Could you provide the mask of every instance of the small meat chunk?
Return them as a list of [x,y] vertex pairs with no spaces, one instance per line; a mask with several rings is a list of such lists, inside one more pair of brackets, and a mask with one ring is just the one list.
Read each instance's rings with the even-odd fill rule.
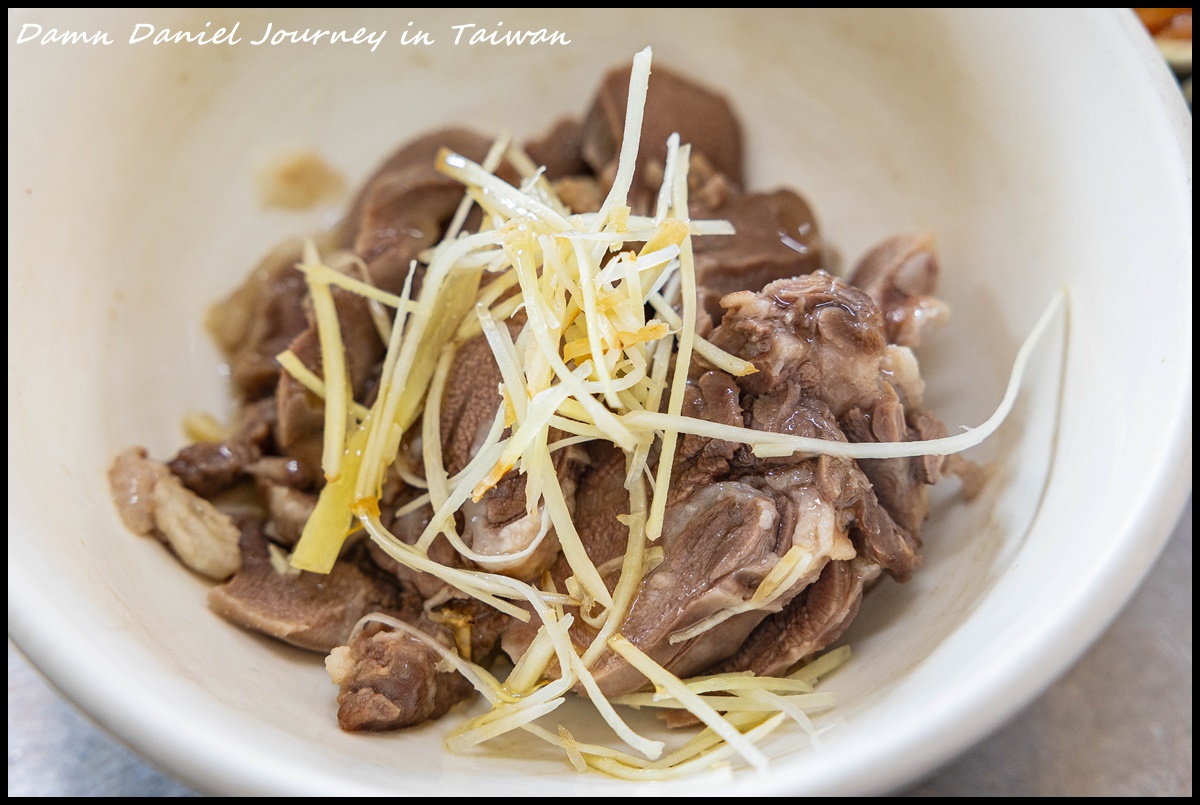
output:
[[[423,250],[437,243],[464,194],[460,183],[438,172],[435,167],[437,154],[443,147],[481,163],[492,145],[492,139],[469,130],[452,128],[431,132],[408,143],[387,159],[366,183],[342,226],[345,243],[366,262],[371,280],[376,286],[393,293],[400,293],[412,261]],[[505,164],[497,173],[507,181],[516,181],[517,175]],[[419,266],[414,277],[413,295],[419,290],[423,269]]]
[[[348,731],[383,731],[413,726],[441,716],[453,705],[470,695],[472,688],[469,682],[454,670],[445,668],[445,663],[435,650],[419,639],[399,630],[390,630],[379,624],[368,624],[348,645],[335,648],[325,662],[332,681],[340,687],[338,698],[338,720],[341,728]],[[436,633],[444,644],[451,645],[444,631],[428,623],[425,629]]]
[[242,399],[252,401],[270,395],[278,383],[280,368],[275,359],[308,325],[305,303],[307,284],[302,274],[294,267],[301,255],[301,243],[294,241],[283,245],[268,255],[232,295],[209,308],[206,326],[229,360],[232,386]]
[[817,223],[811,209],[803,198],[789,190],[779,190],[769,193],[728,193],[723,204],[710,209],[701,204],[692,204],[691,217],[729,220],[736,234],[694,238],[696,282],[712,293],[722,296],[739,291],[759,291],[773,281],[812,273],[822,267],[823,257]]
[[[731,107],[725,98],[663,67],[655,66],[650,76],[636,169],[628,200],[635,212],[646,213],[659,190],[652,177],[660,176],[666,160],[668,136],[679,133],[681,142],[691,144],[693,153],[703,155],[717,171],[739,188],[743,185],[743,159],[741,129]],[[611,182],[623,139],[631,67],[624,67],[607,73],[583,123],[582,156],[595,174]],[[657,170],[650,170],[651,164],[657,164]]]
[[170,471],[179,478],[187,488],[205,498],[211,498],[246,478],[249,465],[258,458],[258,450],[251,445],[237,441],[226,441],[219,443],[200,442],[184,447],[168,465]]
[[928,332],[940,326],[950,316],[946,304],[932,296],[937,284],[938,266],[931,238],[927,236],[899,235],[884,241],[865,255],[851,274],[850,282],[870,295],[883,313],[888,342],[916,348]]
[[201,574],[218,581],[226,579],[236,571],[240,562],[239,545],[240,531],[231,517],[188,489],[173,474],[159,479],[154,490],[155,528],[185,565]]

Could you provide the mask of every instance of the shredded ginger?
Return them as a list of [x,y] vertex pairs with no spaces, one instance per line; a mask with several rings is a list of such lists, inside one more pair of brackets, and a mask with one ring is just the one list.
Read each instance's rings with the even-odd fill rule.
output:
[[[1059,301],[1047,311],[1022,349],[1001,407],[981,428],[930,442],[855,444],[809,439],[692,419],[680,415],[693,354],[738,377],[756,371],[751,363],[721,350],[697,334],[693,238],[733,232],[727,221],[689,221],[687,203],[689,147],[672,136],[654,216],[633,216],[626,201],[638,152],[651,56],[649,47],[634,58],[618,171],[598,213],[571,214],[527,155],[503,136],[481,165],[444,148],[437,158],[437,170],[463,183],[466,196],[443,242],[422,256],[425,277],[414,300],[411,275],[398,297],[351,276],[349,260],[324,262],[310,243],[301,266],[312,290],[326,377],[318,377],[287,352],[279,362],[325,404],[324,490],[290,561],[297,569],[328,573],[348,533],[361,527],[386,554],[520,620],[539,619],[541,631],[505,681],[413,628],[384,615],[367,616],[422,640],[471,682],[492,708],[452,730],[446,744],[460,750],[517,729],[563,749],[572,766],[630,779],[661,779],[719,768],[735,756],[758,769],[767,759],[756,744],[789,719],[815,736],[806,710],[828,708],[832,695],[813,692],[813,683],[848,658],[848,649],[837,649],[785,678],[760,678],[734,673],[688,681],[678,679],[619,634],[647,569],[662,558],[658,548],[676,445],[683,433],[749,444],[759,455],[822,454],[870,458],[952,453],[976,444],[996,429],[1010,409],[1033,341],[1044,331]],[[526,474],[529,512],[543,511],[542,537],[552,527],[573,572],[564,595],[487,570],[498,557],[474,554],[456,532],[454,514],[469,498],[476,501],[513,469]],[[607,439],[625,450],[629,498],[628,543],[612,593],[583,547],[550,459],[554,449],[592,439]],[[446,373],[459,343],[482,332],[503,377],[493,426],[468,465],[451,477],[443,464],[438,419]],[[335,285],[395,311],[377,322],[387,344],[378,396],[368,409],[352,400],[330,287]],[[414,545],[402,541],[379,520],[379,500],[384,477],[397,461],[402,435],[420,422],[425,492],[401,512],[429,504],[434,515]],[[686,708],[706,727],[674,752],[632,730],[614,706]],[[627,750],[578,741],[564,725],[548,730],[536,722],[556,709],[572,689],[581,689]],[[656,692],[606,700],[588,669],[607,648],[622,656],[652,682]],[[807,567],[807,556],[791,555],[752,599],[672,638],[689,639],[740,611],[765,607]],[[426,554],[438,535],[483,569],[467,570],[441,565]],[[580,653],[567,631],[576,616],[598,631],[593,643]],[[484,212],[478,233],[460,232],[471,203]],[[515,341],[502,321],[520,309],[528,322]],[[493,174],[503,159],[524,179],[516,188]],[[651,483],[648,460],[656,444],[659,456]],[[567,437],[551,442],[551,428]],[[578,609],[564,616],[563,602]],[[624,244],[644,243],[636,253]]]

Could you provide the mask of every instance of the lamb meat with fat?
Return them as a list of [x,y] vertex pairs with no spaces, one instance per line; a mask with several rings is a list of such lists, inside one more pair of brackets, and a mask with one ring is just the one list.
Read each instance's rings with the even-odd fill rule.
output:
[[[734,293],[721,300],[727,312],[711,339],[716,345],[754,363],[758,372],[739,379],[742,390],[751,398],[773,392],[783,386],[794,385],[801,396],[818,400],[829,406],[849,440],[859,442],[907,441],[937,432],[940,425],[932,413],[906,409],[900,393],[912,397],[902,382],[899,391],[894,384],[898,347],[888,346],[882,313],[866,293],[822,272],[769,284],[759,293]],[[920,527],[928,513],[928,497],[924,486],[936,480],[943,460],[937,456],[863,462],[869,478],[891,479],[876,490],[880,501],[918,546]],[[921,426],[909,428],[910,419]]]

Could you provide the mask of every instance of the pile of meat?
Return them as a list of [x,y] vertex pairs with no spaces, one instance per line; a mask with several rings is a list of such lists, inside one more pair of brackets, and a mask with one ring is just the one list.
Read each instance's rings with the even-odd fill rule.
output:
[[[239,625],[325,655],[339,690],[339,722],[349,730],[387,730],[438,717],[472,689],[420,640],[382,625],[370,625],[350,641],[351,629],[363,615],[377,611],[405,621],[479,663],[522,656],[537,630],[537,619],[522,623],[390,559],[365,538],[352,538],[328,577],[294,570],[286,562],[321,489],[322,403],[279,367],[274,356],[289,348],[317,375],[322,371],[317,334],[295,245],[281,247],[211,314],[210,328],[228,358],[239,407],[235,429],[223,441],[192,443],[163,465],[135,447],[117,457],[109,474],[118,510],[132,531],[158,537],[192,569],[219,582],[208,595],[212,610]],[[725,99],[658,67],[651,78],[638,167],[629,202],[637,213],[649,210],[662,177],[666,137],[676,130],[693,147],[689,178],[691,217],[730,220],[738,234],[695,238],[701,335],[757,367],[757,373],[737,379],[696,359],[690,370],[684,415],[729,424],[838,441],[889,442],[941,437],[945,428],[922,404],[922,384],[910,349],[946,311],[931,295],[938,271],[928,240],[897,236],[866,254],[846,282],[821,271],[828,258],[807,202],[789,189],[753,193],[744,187],[740,127]],[[856,613],[865,588],[883,573],[905,581],[919,564],[919,533],[928,509],[928,489],[944,468],[940,457],[858,461],[831,457],[756,457],[745,445],[686,435],[677,449],[661,544],[663,558],[645,577],[620,633],[676,676],[743,670],[779,675],[839,638]],[[374,285],[399,293],[411,260],[439,240],[463,193],[460,185],[434,171],[434,156],[441,145],[481,161],[491,140],[469,130],[436,131],[401,148],[370,179],[325,247],[350,249],[365,261]],[[629,68],[609,73],[583,120],[565,120],[526,148],[574,212],[597,210],[612,180],[622,136]],[[616,516],[628,512],[624,454],[605,441],[558,451],[555,464],[585,548],[612,588],[628,533]],[[494,418],[501,375],[482,336],[459,347],[441,410],[442,448],[451,475],[466,465]],[[530,544],[541,522],[525,512],[524,478],[515,472],[458,515],[459,531],[477,553],[505,554]],[[365,299],[334,288],[355,398],[368,406],[374,399],[385,348]],[[799,544],[812,556],[803,577],[762,610],[740,612],[696,637],[672,639],[709,617],[749,599],[790,548]],[[414,542],[432,515],[428,507],[396,518],[395,511],[420,492],[392,473],[382,501],[383,522],[402,539]],[[571,571],[552,538],[535,555],[501,566],[500,573],[540,582],[548,571],[560,590]],[[608,696],[636,691],[647,681],[617,655],[607,652],[591,669]],[[450,566],[473,567],[440,537],[430,556]],[[419,426],[401,449],[410,472],[421,472]],[[595,633],[578,617],[572,638],[583,648]],[[509,320],[514,335],[524,322]]]

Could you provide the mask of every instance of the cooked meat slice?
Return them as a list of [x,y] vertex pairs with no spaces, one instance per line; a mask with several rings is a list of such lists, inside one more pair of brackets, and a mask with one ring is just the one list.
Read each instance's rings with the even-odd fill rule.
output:
[[155,519],[154,489],[160,479],[170,474],[168,467],[163,463],[150,459],[146,450],[141,447],[131,447],[116,456],[108,472],[110,488],[118,513],[126,527],[138,535],[148,536],[154,533]]
[[[918,534],[929,510],[929,486],[937,482],[945,458],[937,455],[880,460],[859,460],[860,465],[872,484],[877,497],[898,525],[914,535]],[[931,413],[924,411],[906,412],[893,394],[882,396],[868,414],[854,408],[846,417],[846,434],[854,442],[913,441],[940,438],[948,435],[945,426]]]
[[289,566],[283,551],[268,544],[259,527],[247,527],[242,534],[242,566],[229,582],[211,589],[208,598],[211,610],[237,625],[272,636],[301,648],[325,652],[346,642],[355,623],[364,615],[379,611],[399,617],[413,618],[421,610],[417,595],[402,587],[398,580],[382,572],[370,562],[361,546],[352,546],[327,575],[299,571]]
[[[658,190],[651,173],[659,175],[666,160],[666,141],[672,133],[679,133],[681,142],[691,144],[693,153],[703,155],[719,173],[724,174],[737,188],[743,185],[741,128],[728,102],[721,96],[663,67],[656,66],[651,73],[633,184],[629,197],[634,212],[647,212]],[[613,69],[606,75],[583,123],[582,156],[595,174],[611,181],[622,143],[631,67]],[[649,170],[651,163],[657,163],[657,171]]]
[[[386,731],[416,725],[441,716],[453,705],[473,692],[470,683],[453,669],[447,670],[437,652],[420,640],[402,631],[389,629],[381,624],[369,624],[346,646],[335,647],[325,662],[332,681],[340,687],[338,698],[338,720],[341,728],[350,731]],[[422,630],[449,646],[451,643],[445,630],[427,622],[420,624]]]
[[[726,475],[739,446],[731,442],[686,434],[678,442],[670,489],[671,500],[682,500],[698,488]],[[740,427],[745,425],[739,398],[739,389],[731,376],[719,371],[710,371],[686,386],[682,412],[684,416]]]
[[[286,371],[280,376],[276,398],[278,406],[276,440],[281,453],[312,466],[320,466],[321,444],[324,422],[324,404]],[[339,322],[352,391],[356,399],[364,400],[376,377],[385,348],[371,320],[365,298],[334,286],[331,290]],[[287,346],[305,366],[319,377],[323,377],[323,366],[318,329],[315,320]]]
[[[310,462],[315,456],[319,467],[321,451],[319,441],[323,431],[324,411],[323,402],[309,391],[289,373],[282,371],[275,397],[277,405],[275,439],[280,450],[286,455],[294,454],[301,445],[305,448],[299,452]],[[322,361],[318,334],[315,325],[310,325],[287,346],[307,368],[321,376]]]
[[858,557],[853,559],[828,562],[818,579],[793,599],[787,607],[763,620],[734,655],[711,670],[712,674],[750,670],[759,676],[780,676],[841,637],[857,613],[864,589],[880,572],[879,567],[868,560]]
[[144,448],[134,447],[118,455],[109,471],[110,487],[119,513],[126,526],[139,535],[153,535],[168,545],[185,565],[201,574],[217,580],[228,578],[237,569],[239,561],[238,541],[239,530],[230,517],[184,486],[165,464],[149,459]]
[[[447,473],[452,476],[465,468],[475,454],[493,423],[502,399],[498,388],[503,379],[486,339],[481,335],[468,340],[458,347],[448,374],[439,423],[442,442],[443,459]],[[509,333],[515,337],[519,333],[520,327],[509,320]]]
[[[827,560],[853,557],[854,553],[846,534],[847,515],[824,497],[815,479],[817,461],[808,461],[787,470],[709,484],[668,508],[662,539],[664,561],[647,574],[621,630],[625,637],[677,676],[687,677],[732,654],[768,612],[759,608],[717,621],[723,612],[738,608],[752,597],[763,580],[794,546],[806,551],[797,580],[779,595],[773,608],[781,607],[816,577]],[[615,654],[606,653],[591,670],[606,696],[635,691],[646,683],[644,677]],[[716,623],[699,636],[683,640],[676,636],[707,621]]]
[[806,201],[789,189],[768,193],[726,193],[723,204],[708,208],[701,200],[690,204],[692,218],[728,219],[736,230],[734,235],[698,237],[693,240],[697,284],[720,296],[740,291],[759,291],[770,282],[812,273],[822,267],[823,258],[816,220]]
[[317,485],[319,471],[298,459],[279,456],[267,456],[257,460],[247,467],[247,471],[260,481],[292,488],[300,491],[313,489]]
[[555,123],[545,136],[525,143],[525,150],[536,165],[545,167],[545,176],[551,180],[585,175],[590,170],[582,155],[583,135],[582,124],[575,119],[565,118]]
[[882,317],[872,300],[863,292],[823,272],[770,283],[759,292],[738,292],[720,300],[726,311],[722,324],[712,333],[712,341],[725,350],[753,362],[758,372],[738,379],[741,389],[753,395],[762,394],[781,384],[798,383],[804,396],[824,401],[839,419],[854,406],[868,411],[888,383],[880,368],[886,348]]
[[206,323],[210,332],[229,360],[232,385],[239,396],[246,400],[255,400],[270,394],[278,382],[280,369],[274,357],[309,325],[304,306],[307,288],[304,277],[294,266],[301,256],[301,243],[291,242],[277,249],[265,258],[240,287],[224,300],[209,309]]
[[944,303],[932,296],[937,284],[938,266],[931,238],[927,236],[901,235],[887,239],[865,255],[850,275],[850,282],[870,295],[883,312],[888,342],[915,348],[927,332],[939,326],[948,318],[949,310]]
[[[856,470],[842,475],[831,474],[827,471],[835,466],[829,458],[819,465],[817,479],[830,498],[837,497],[854,516],[850,534],[857,551],[883,567],[900,580],[905,580],[919,564],[919,539],[893,517],[861,461],[855,462]],[[753,399],[748,419],[749,426],[759,430],[844,441],[851,435],[843,433],[828,407],[820,401],[802,398],[798,385],[780,386],[770,392]],[[732,462],[740,472],[752,472],[769,475],[795,461],[796,457],[757,458],[749,449],[741,448]],[[900,464],[908,459],[875,462],[882,465]]]
[[[412,261],[423,250],[437,243],[464,194],[462,185],[435,170],[437,152],[444,147],[481,163],[492,145],[492,139],[465,129],[444,129],[427,134],[408,143],[387,160],[365,184],[343,224],[345,243],[366,262],[373,284],[393,293],[400,293]],[[505,162],[496,173],[507,181],[516,182],[517,176]],[[417,293],[424,270],[419,266],[414,276],[413,295]]]
[[292,487],[260,479],[259,487],[267,508],[267,520],[264,526],[264,534],[273,541],[292,548],[298,542],[305,526],[315,507],[317,500],[315,495],[308,494]]
[[189,490],[172,474],[158,479],[153,490],[155,529],[185,565],[201,574],[218,581],[226,579],[236,571],[239,564],[239,530],[230,516],[220,511],[211,503]]
[[247,477],[249,465],[258,458],[258,450],[254,446],[234,440],[217,443],[200,442],[184,447],[168,465],[171,472],[177,476],[187,488],[206,498],[211,498]]
[[[478,501],[467,500],[461,507],[463,540],[477,553],[498,556],[521,551],[540,539],[537,549],[527,557],[510,560],[499,559],[484,565],[484,569],[527,580],[536,578],[553,564],[558,554],[559,544],[552,528],[543,534],[543,516],[541,507],[531,515],[526,508],[526,478],[513,469]],[[443,458],[447,472],[452,476],[464,468],[482,445],[502,401],[498,388],[502,378],[490,348],[483,336],[476,336],[459,347],[449,373],[441,411],[440,426],[443,443]],[[581,468],[581,454],[575,448],[566,448],[551,455],[569,510],[574,508],[575,484]],[[521,322],[510,320],[507,325],[514,336],[520,331]]]

